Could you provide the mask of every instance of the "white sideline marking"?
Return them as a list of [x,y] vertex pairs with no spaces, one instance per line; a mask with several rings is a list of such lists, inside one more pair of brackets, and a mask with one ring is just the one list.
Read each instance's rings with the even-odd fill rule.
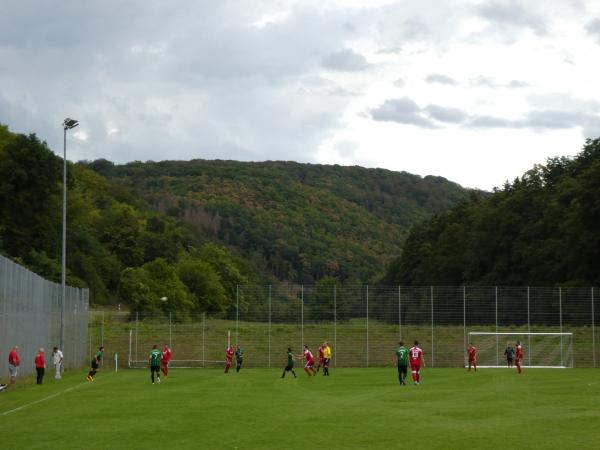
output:
[[8,411],[6,411],[0,414],[1,416],[5,416],[10,414],[21,410],[33,405],[49,400],[56,397],[60,395],[74,390],[79,388],[84,385],[89,384],[89,382],[85,383],[82,383],[78,385],[70,387],[64,390],[65,391],[58,392],[46,397],[29,403],[18,407]]

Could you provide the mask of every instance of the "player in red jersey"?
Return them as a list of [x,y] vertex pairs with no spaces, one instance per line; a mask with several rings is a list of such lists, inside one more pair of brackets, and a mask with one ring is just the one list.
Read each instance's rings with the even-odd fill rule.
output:
[[472,366],[474,367],[474,371],[477,371],[477,365],[476,361],[477,357],[477,351],[476,347],[471,344],[473,343],[469,343],[469,346],[467,350],[468,354],[468,371],[470,371]]
[[306,364],[304,368],[305,372],[310,376],[315,376],[316,372],[314,368],[314,364],[315,362],[314,357],[312,353],[309,349],[307,345],[305,343],[304,348],[304,352],[303,357],[307,360]]
[[324,346],[325,345],[321,344],[318,349],[319,355],[319,363],[318,363],[316,371],[319,372],[320,366],[321,368],[324,364]]
[[518,374],[522,373],[521,363],[523,359],[524,354],[522,346],[520,341],[517,341],[515,359],[515,366],[516,364]]
[[230,367],[231,367],[234,354],[235,354],[235,350],[232,344],[227,348],[226,353],[226,358],[227,360],[225,369],[224,373],[228,373]]
[[426,367],[423,350],[418,347],[418,341],[414,340],[414,346],[410,348],[409,353],[409,358],[410,362],[413,381],[415,385],[419,385],[420,381],[420,370],[421,366]]
[[163,351],[163,355],[161,361],[161,369],[163,373],[165,378],[167,378],[168,377],[169,365],[171,358],[171,350],[169,346],[165,344]]

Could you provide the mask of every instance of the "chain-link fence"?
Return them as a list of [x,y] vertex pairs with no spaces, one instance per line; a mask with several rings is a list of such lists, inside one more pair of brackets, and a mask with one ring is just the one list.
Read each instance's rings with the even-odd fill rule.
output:
[[[0,256],[0,367],[3,367],[0,377],[7,375],[8,353],[14,345],[18,346],[21,363],[20,374],[35,373],[34,356],[39,348],[45,348],[46,364],[51,367],[52,346],[60,346],[61,332],[62,285],[46,280],[4,257]],[[89,312],[88,308],[89,290],[67,287],[63,320],[64,326],[64,362],[66,368],[79,368],[87,363],[88,325]]]
[[[416,339],[425,352],[428,365],[436,367],[462,367],[466,361],[466,349],[470,332],[514,333],[514,340],[521,336],[526,352],[526,361],[531,361],[530,349],[539,348],[526,333],[572,333],[572,338],[564,342],[560,339],[549,340],[558,352],[572,350],[573,367],[597,367],[595,327],[598,319],[597,288],[487,287],[424,287],[380,286],[322,287],[295,285],[239,286],[233,296],[234,307],[229,313],[192,315],[184,317],[163,313],[96,312],[90,331],[90,350],[102,344],[110,354],[119,353],[121,367],[146,365],[148,353],[154,344],[172,346],[174,366],[203,367],[218,365],[223,362],[229,333],[233,345],[239,343],[246,351],[244,364],[249,367],[276,367],[284,365],[287,347],[299,355],[305,342],[315,355],[320,344],[327,340],[333,352],[332,363],[333,367],[359,367],[386,366],[394,363],[394,349],[401,338],[409,345]],[[495,336],[495,355],[502,355],[507,343],[505,337]],[[533,359],[541,360],[539,353]]]

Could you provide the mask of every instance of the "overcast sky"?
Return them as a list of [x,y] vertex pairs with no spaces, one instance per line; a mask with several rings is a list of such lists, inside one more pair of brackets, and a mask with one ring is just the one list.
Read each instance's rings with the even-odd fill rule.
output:
[[587,138],[600,137],[600,0],[493,1],[413,0],[343,0],[94,1],[4,0],[0,8],[0,121],[16,132],[34,132],[62,155],[62,119],[71,116],[82,123],[70,135],[68,160],[105,158],[120,163],[135,160],[193,159],[278,160],[378,167],[424,175],[440,175],[466,186],[490,189],[513,179],[550,156],[577,154]]

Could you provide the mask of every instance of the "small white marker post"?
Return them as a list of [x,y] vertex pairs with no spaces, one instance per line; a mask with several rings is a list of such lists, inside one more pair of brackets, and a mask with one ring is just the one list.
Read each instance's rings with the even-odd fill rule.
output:
[[116,353],[114,354],[115,368],[115,372],[118,372],[118,353]]

